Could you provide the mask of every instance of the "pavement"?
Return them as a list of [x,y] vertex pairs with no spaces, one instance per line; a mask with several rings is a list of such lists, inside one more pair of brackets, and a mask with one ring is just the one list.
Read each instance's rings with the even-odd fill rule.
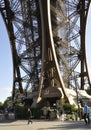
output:
[[85,125],[84,121],[83,120],[81,121],[63,121],[57,120],[53,121],[43,120],[33,120],[33,121],[32,125],[31,122],[28,126],[28,121],[26,120],[17,120],[15,121],[8,121],[0,122],[0,130],[84,130],[91,129],[91,124],[89,125]]

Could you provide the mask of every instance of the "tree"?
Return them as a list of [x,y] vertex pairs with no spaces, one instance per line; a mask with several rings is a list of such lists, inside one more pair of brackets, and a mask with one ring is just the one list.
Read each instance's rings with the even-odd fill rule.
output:
[[0,104],[0,113],[2,113],[4,109],[3,107],[3,103],[1,101]]

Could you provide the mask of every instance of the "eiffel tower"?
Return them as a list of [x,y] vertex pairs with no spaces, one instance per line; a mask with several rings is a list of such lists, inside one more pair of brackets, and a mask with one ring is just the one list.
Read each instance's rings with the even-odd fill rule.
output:
[[69,102],[69,96],[68,96],[66,88],[76,89],[78,88],[83,90],[87,87],[91,88],[89,73],[86,57],[86,52],[85,45],[88,43],[85,43],[85,38],[86,26],[87,18],[91,0],[0,0],[0,11],[7,30],[11,48],[13,60],[13,72],[12,99],[15,100],[15,95],[17,90],[21,94],[25,94],[26,98],[28,95],[28,88],[32,94],[37,98],[37,102],[39,99],[43,99],[44,93],[50,88],[54,88],[54,91],[61,89],[65,99]]

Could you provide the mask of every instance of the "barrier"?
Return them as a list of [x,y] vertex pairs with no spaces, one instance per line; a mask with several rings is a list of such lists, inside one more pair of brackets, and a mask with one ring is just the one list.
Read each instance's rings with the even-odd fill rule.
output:
[[0,121],[9,120],[15,120],[15,114],[14,113],[10,113],[6,116],[5,114],[0,114]]

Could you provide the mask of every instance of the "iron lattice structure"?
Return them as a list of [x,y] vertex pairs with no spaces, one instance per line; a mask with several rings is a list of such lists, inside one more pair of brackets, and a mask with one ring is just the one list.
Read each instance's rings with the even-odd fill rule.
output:
[[91,87],[86,58],[85,41],[86,25],[89,8],[91,0],[0,0],[0,11],[3,19],[5,23],[10,41],[11,49],[12,53],[13,67],[13,93],[12,95],[14,100],[16,90],[18,89],[20,93],[28,92],[27,91],[28,88],[31,88],[31,92],[37,92],[37,97],[41,97],[43,90],[48,87],[52,87],[61,88],[65,96],[68,100],[68,96],[66,92],[66,88],[72,88],[76,89],[77,86],[79,89],[83,89],[86,87]]

